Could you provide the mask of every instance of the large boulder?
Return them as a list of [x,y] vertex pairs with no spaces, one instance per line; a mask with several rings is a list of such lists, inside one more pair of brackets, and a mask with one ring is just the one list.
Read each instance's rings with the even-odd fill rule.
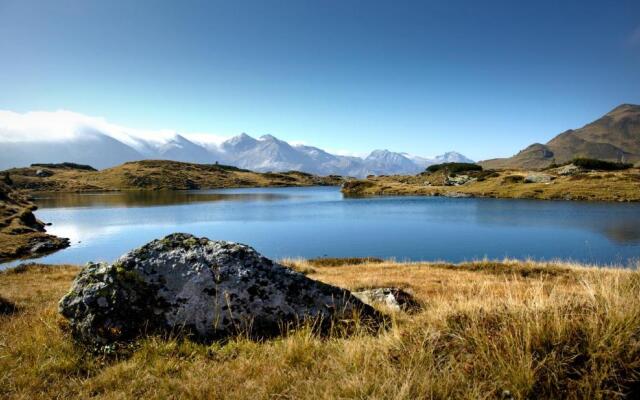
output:
[[59,306],[60,313],[69,320],[72,331],[79,340],[95,344],[102,344],[131,339],[145,332],[187,333],[197,340],[208,341],[242,333],[257,337],[273,336],[308,319],[313,319],[316,327],[329,327],[333,321],[353,321],[356,316],[376,325],[382,320],[381,314],[351,295],[348,291],[313,280],[267,259],[246,245],[223,241],[215,241],[186,234],[172,234],[162,239],[153,241],[122,256],[113,264],[88,264],[77,276],[70,292],[61,299]]

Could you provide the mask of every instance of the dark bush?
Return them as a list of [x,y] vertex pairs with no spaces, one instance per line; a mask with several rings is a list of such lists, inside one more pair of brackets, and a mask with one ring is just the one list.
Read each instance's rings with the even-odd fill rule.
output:
[[467,171],[482,171],[482,167],[480,165],[472,163],[455,163],[451,163],[435,164],[427,167],[426,171],[431,173],[436,172],[442,170],[450,174],[459,173]]
[[0,297],[0,315],[9,315],[15,313],[18,309],[18,307],[13,303],[6,299],[2,297]]
[[595,159],[585,158],[576,158],[571,162],[575,165],[582,168],[592,170],[603,170],[608,171],[623,170],[631,168],[633,165],[629,163],[613,162]]
[[69,162],[64,162],[62,163],[37,163],[31,164],[31,167],[51,168],[54,169],[75,169],[89,171],[96,171],[98,170],[89,165],[80,164]]

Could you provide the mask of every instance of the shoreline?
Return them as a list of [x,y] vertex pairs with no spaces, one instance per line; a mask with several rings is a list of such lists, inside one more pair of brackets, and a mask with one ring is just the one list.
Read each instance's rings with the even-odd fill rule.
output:
[[556,170],[544,171],[503,170],[462,173],[448,175],[442,172],[419,174],[415,176],[379,176],[345,182],[342,187],[342,193],[349,197],[394,196],[428,196],[512,199],[583,201],[622,202],[640,202],[640,168],[632,168],[625,171],[582,171],[564,175]]

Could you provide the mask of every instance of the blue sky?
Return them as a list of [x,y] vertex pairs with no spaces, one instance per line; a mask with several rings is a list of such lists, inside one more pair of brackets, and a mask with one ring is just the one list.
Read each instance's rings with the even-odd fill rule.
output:
[[20,112],[63,109],[107,119],[111,122],[140,129],[173,129],[186,132],[206,132],[226,136],[246,132],[254,136],[266,134],[330,149],[363,153],[379,147],[430,156],[454,149],[476,159],[510,155],[532,142],[546,141],[563,130],[582,126],[621,103],[640,103],[640,2],[636,1],[436,1],[194,1],[0,0],[0,109]]

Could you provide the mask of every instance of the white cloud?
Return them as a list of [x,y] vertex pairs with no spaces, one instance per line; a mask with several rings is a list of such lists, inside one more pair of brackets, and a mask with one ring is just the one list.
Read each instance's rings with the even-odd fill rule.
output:
[[[142,130],[114,124],[101,117],[93,117],[65,110],[51,111],[37,111],[21,113],[5,110],[0,110],[0,142],[55,142],[66,141],[84,136],[88,137],[97,133],[105,134],[140,151],[145,151],[144,147],[150,145],[160,145],[176,137],[178,133],[174,130],[167,129],[155,130]],[[229,137],[204,133],[184,133],[183,136],[190,140],[209,145],[218,144]]]

